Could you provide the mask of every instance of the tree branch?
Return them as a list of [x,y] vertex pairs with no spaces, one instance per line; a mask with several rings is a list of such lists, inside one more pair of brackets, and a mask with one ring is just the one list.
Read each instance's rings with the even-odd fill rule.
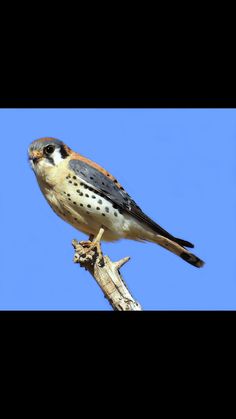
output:
[[74,259],[74,263],[79,263],[81,267],[83,267],[90,272],[100,287],[114,310],[119,311],[140,311],[142,310],[141,306],[131,295],[119,271],[122,266],[130,260],[130,257],[126,257],[116,262],[112,262],[108,256],[104,256],[101,250],[100,243],[104,231],[102,228],[93,242],[79,242],[73,239],[72,244],[75,250]]

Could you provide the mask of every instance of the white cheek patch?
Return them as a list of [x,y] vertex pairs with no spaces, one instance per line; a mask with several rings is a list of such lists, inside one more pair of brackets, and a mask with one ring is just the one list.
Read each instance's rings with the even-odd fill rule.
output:
[[46,172],[47,174],[47,170],[49,167],[53,167],[52,163],[48,162],[45,158],[40,160],[34,165],[33,171],[34,170],[37,176],[44,178],[45,174]]
[[44,178],[48,172],[48,169],[50,169],[54,168],[64,160],[61,156],[60,150],[56,148],[53,153],[49,156],[48,157],[44,156],[41,158],[39,160],[35,165],[33,162],[34,161],[30,161],[32,168],[36,174],[38,176]]
[[61,155],[60,151],[57,147],[50,157],[53,159],[55,165],[59,164],[63,159]]

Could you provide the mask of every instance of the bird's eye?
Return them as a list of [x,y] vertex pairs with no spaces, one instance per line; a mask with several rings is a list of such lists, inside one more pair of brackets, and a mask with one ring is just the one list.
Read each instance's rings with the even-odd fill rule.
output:
[[44,148],[44,153],[47,155],[49,155],[53,153],[55,149],[56,148],[52,145],[49,145]]

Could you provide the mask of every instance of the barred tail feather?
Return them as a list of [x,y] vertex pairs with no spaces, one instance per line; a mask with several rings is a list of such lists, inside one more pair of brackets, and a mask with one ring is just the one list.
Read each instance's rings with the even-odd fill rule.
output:
[[189,252],[185,253],[184,251],[181,255],[180,253],[180,257],[187,262],[192,265],[199,268],[203,266],[204,265],[204,261],[203,261],[195,255]]
[[199,268],[203,266],[204,265],[204,261],[203,261],[195,255],[194,254],[190,252],[179,244],[167,238],[160,235],[157,235],[154,241],[161,246],[166,249],[170,251],[180,257],[188,263],[194,266]]

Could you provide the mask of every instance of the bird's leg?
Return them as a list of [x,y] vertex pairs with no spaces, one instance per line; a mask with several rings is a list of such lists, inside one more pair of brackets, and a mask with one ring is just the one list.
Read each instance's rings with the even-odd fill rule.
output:
[[96,248],[98,254],[98,258],[100,262],[103,258],[100,242],[105,230],[103,229],[105,228],[101,227],[96,237],[94,238],[93,234],[89,236],[89,241],[82,241],[79,243],[83,248],[84,249],[80,252],[80,256],[84,257],[92,250]]

